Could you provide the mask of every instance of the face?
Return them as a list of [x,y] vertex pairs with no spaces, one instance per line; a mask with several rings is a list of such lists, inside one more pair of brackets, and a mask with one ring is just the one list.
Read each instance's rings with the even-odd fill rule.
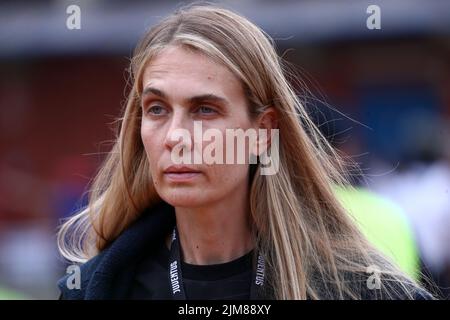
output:
[[[225,130],[240,128],[244,130],[251,128],[256,129],[258,125],[250,119],[244,91],[240,82],[227,68],[202,54],[180,47],[167,47],[149,62],[144,71],[143,78],[141,136],[149,162],[149,167],[155,188],[161,198],[173,206],[184,207],[201,207],[219,201],[226,201],[247,193],[249,164],[208,163],[184,164],[175,164],[173,160],[174,148],[180,148],[182,140],[175,137],[174,132],[190,133],[190,145],[184,145],[185,149],[179,149],[181,153],[186,152],[203,155],[204,149],[215,141],[198,141],[194,136],[194,122],[201,123],[203,133],[211,129],[221,133],[225,144]],[[222,153],[226,158],[226,149]]]

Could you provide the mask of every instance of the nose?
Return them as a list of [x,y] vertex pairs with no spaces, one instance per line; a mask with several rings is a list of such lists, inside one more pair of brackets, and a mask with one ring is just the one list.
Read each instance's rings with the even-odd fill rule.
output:
[[171,151],[177,144],[184,152],[192,150],[192,124],[190,120],[186,114],[181,110],[176,110],[178,111],[173,111],[168,128],[165,139],[165,146]]

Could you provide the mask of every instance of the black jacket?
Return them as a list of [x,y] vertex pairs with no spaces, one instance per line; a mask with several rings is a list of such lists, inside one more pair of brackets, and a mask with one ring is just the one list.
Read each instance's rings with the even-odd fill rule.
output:
[[58,286],[61,292],[60,299],[75,299],[80,300],[87,299],[91,300],[106,299],[126,299],[130,291],[134,277],[137,264],[144,254],[154,250],[157,244],[159,244],[162,238],[171,232],[175,223],[175,215],[174,208],[165,202],[161,202],[150,210],[146,210],[136,221],[123,231],[121,235],[99,254],[80,266],[81,276],[81,285],[80,289],[69,289],[66,284],[70,274],[65,276],[58,281]]

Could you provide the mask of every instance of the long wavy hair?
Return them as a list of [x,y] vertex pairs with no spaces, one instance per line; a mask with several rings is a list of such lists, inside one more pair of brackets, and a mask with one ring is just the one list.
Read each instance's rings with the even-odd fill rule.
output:
[[349,187],[347,169],[348,161],[333,148],[311,119],[288,78],[293,74],[287,63],[277,55],[273,39],[246,18],[227,9],[209,5],[193,5],[181,8],[147,31],[137,46],[130,64],[130,90],[114,145],[104,161],[91,186],[88,205],[63,223],[58,232],[58,245],[61,255],[72,262],[83,263],[103,250],[146,209],[161,201],[153,185],[148,161],[140,135],[142,79],[144,69],[153,58],[169,45],[181,46],[200,52],[229,68],[241,82],[248,100],[249,115],[256,116],[267,106],[273,106],[278,113],[279,141],[279,172],[273,175],[261,175],[259,164],[251,175],[250,196],[251,219],[257,230],[256,248],[265,256],[270,276],[268,280],[275,299],[364,299],[366,272],[371,268],[376,268],[382,280],[379,297],[390,298],[400,296],[412,298],[412,292],[418,286],[369,244],[337,198],[333,190],[337,186]]

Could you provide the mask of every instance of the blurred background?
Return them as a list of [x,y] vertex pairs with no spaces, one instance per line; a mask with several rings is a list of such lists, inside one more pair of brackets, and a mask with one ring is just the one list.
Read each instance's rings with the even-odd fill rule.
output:
[[[294,84],[315,120],[331,142],[360,165],[364,176],[355,172],[352,180],[360,193],[342,193],[341,197],[361,223],[370,238],[421,282],[420,270],[424,272],[440,287],[443,298],[449,297],[450,273],[450,1],[293,0],[249,0],[218,2],[248,17],[275,39],[279,54],[294,65],[302,80]],[[68,216],[85,203],[83,194],[104,156],[109,151],[114,134],[112,123],[119,115],[126,96],[127,67],[136,42],[146,29],[188,1],[137,0],[121,1],[116,0],[64,1],[60,0],[22,1],[2,0],[0,7],[0,299],[54,299],[58,297],[56,282],[65,272],[65,264],[57,253],[55,233],[61,219]],[[71,15],[66,10],[71,4],[80,7],[80,29],[69,29],[66,24]],[[369,29],[367,23],[374,12],[367,12],[369,5],[377,5],[380,10],[380,29]]]

